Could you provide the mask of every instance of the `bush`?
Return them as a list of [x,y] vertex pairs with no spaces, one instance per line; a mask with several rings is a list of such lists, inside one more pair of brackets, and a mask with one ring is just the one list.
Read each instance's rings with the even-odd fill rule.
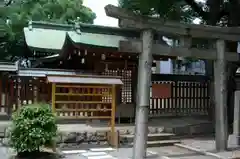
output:
[[53,146],[54,141],[57,135],[57,129],[56,118],[52,112],[49,105],[47,104],[39,103],[37,104],[33,104],[25,106],[22,107],[13,114],[12,119],[12,127],[11,127],[9,135],[10,139],[10,145],[17,151],[18,155],[19,153],[38,152],[41,147],[46,146]]

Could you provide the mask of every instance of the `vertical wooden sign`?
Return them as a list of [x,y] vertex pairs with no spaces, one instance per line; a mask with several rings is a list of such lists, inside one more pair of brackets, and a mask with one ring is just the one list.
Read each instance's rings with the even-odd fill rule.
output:
[[163,83],[159,83],[161,84],[152,84],[152,98],[162,98],[160,99],[167,98],[171,98],[172,95],[171,84]]

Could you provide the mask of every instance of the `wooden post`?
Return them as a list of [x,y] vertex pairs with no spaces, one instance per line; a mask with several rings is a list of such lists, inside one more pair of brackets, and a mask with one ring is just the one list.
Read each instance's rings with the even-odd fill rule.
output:
[[[57,106],[55,106],[56,98],[55,100],[56,96],[56,83],[52,83],[52,113],[56,113],[55,107]],[[53,140],[52,147],[53,152],[56,152],[57,151],[56,146],[56,142],[54,141]]]
[[11,115],[12,114],[13,106],[14,101],[13,103],[14,97],[14,91],[13,93],[14,89],[14,82],[11,78],[10,83],[10,87],[9,85],[10,89],[10,97],[8,109],[8,115]]
[[233,129],[234,138],[235,144],[239,146],[240,144],[240,91],[235,91],[234,102],[234,114]]
[[2,93],[3,95],[2,86],[2,78],[0,81],[0,103],[2,106]]
[[22,81],[19,77],[17,80],[17,109],[21,107],[22,104],[21,95]]
[[227,146],[228,137],[227,136],[227,89],[226,85],[227,81],[226,63],[225,54],[225,41],[223,40],[217,40],[216,44],[217,54],[217,58],[214,62],[214,77],[215,97],[216,106],[215,111],[216,123],[215,127],[216,149],[219,151],[226,150]]
[[10,88],[9,82],[10,84],[9,80],[10,82],[9,78],[7,81],[6,79],[5,88],[5,104],[3,108],[1,108],[1,113],[3,109],[4,111],[4,113],[10,114],[10,113],[9,110],[10,112],[9,106],[10,108],[9,102],[10,104],[9,99],[10,93],[9,89],[10,91],[9,87]]
[[119,145],[114,145],[116,144],[115,139],[115,121],[116,105],[116,85],[113,85],[112,88],[112,104],[111,119],[111,144],[117,147]]
[[52,83],[52,110],[55,114],[55,98],[56,88],[56,84],[54,83]]
[[139,57],[138,74],[137,96],[137,104],[135,122],[136,122],[135,131],[135,135],[133,153],[133,159],[145,159],[146,157],[147,142],[148,128],[148,112],[150,101],[150,93],[151,77],[152,57],[151,50],[152,52],[153,36],[153,31],[151,30],[144,30],[142,34],[142,51]]

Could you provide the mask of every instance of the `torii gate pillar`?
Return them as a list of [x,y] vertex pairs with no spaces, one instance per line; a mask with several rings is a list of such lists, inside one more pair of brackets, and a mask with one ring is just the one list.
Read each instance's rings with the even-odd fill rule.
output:
[[225,56],[226,56],[225,47],[225,41],[223,40],[217,40],[216,45],[217,53],[217,57],[215,61],[214,62],[214,72],[215,102],[215,118],[216,123],[215,127],[215,131],[216,149],[219,151],[226,150],[228,141],[227,125],[227,85],[226,87],[227,79],[226,64],[227,62]]
[[153,35],[153,31],[151,30],[146,30],[142,32],[142,51],[139,56],[138,73],[137,95],[137,101],[135,127],[135,135],[133,153],[133,159],[145,159],[146,157],[147,142],[148,130],[148,112],[150,101],[150,91],[151,77],[152,71],[151,73],[152,59],[152,51]]

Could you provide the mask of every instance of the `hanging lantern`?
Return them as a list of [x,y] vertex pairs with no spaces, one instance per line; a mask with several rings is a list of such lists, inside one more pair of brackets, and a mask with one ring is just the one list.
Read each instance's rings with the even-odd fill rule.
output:
[[105,71],[108,71],[108,64],[105,64]]
[[72,59],[71,58],[71,55],[69,55],[68,60]]
[[79,49],[78,54],[78,56],[81,56],[81,53]]
[[86,51],[85,49],[84,54],[87,55],[87,50]]
[[106,59],[106,55],[104,54],[102,54],[101,57],[102,60],[105,60]]
[[85,58],[82,58],[81,61],[82,64],[86,63],[85,62]]

